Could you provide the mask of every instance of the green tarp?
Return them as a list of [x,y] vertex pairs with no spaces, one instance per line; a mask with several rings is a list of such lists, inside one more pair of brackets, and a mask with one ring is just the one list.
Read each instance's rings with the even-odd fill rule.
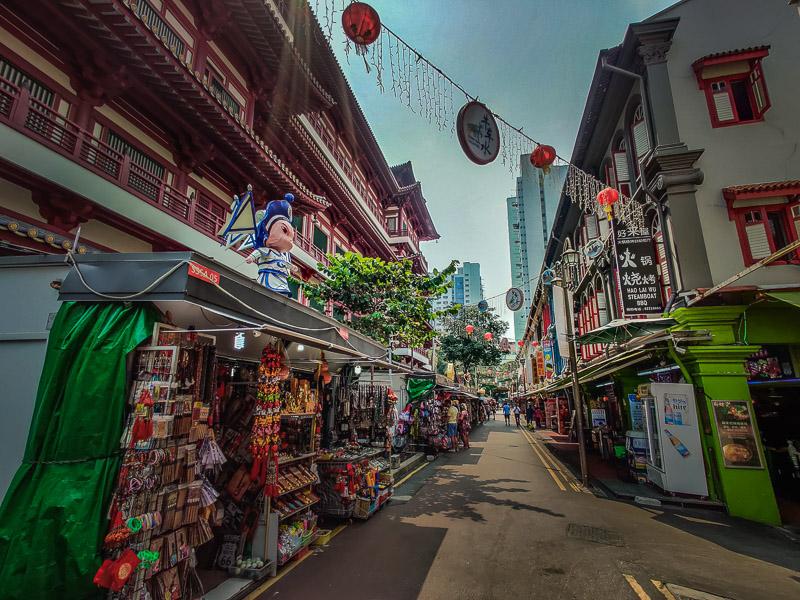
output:
[[407,386],[410,401],[413,401],[428,395],[435,386],[435,380],[418,380],[408,379]]
[[800,292],[767,292],[767,296],[771,297],[796,307],[800,308]]
[[61,306],[51,330],[23,462],[11,483],[0,510],[0,593],[4,599],[34,600],[103,598],[108,590],[97,588],[92,579],[101,562],[100,551],[108,524],[106,513],[120,464],[120,444],[125,406],[126,380],[126,355],[152,333],[156,315],[149,305],[141,305],[66,303]]

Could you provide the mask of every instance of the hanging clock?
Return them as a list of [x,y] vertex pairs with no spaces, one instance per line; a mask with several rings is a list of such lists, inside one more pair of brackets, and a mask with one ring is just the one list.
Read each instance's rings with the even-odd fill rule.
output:
[[512,287],[507,291],[506,296],[506,307],[513,312],[520,310],[522,308],[524,301],[524,295],[521,289],[516,287]]

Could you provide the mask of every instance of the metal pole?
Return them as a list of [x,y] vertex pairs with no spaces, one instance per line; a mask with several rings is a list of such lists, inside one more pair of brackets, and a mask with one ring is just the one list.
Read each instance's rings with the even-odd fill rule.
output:
[[565,291],[566,325],[566,331],[569,348],[569,361],[572,380],[573,398],[575,403],[577,436],[579,447],[579,456],[581,472],[582,485],[588,488],[588,473],[585,444],[584,440],[583,415],[583,406],[578,379],[577,364],[577,353],[573,327],[573,309],[572,304],[573,300],[569,291],[566,287],[561,288]]

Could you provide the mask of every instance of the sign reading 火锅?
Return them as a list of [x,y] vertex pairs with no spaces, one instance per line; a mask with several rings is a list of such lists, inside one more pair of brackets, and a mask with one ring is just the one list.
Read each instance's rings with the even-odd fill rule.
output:
[[655,248],[652,237],[646,229],[631,229],[615,221],[614,226],[614,238],[617,263],[617,277],[622,300],[624,314],[627,316],[645,314],[662,314],[663,307],[657,266]]

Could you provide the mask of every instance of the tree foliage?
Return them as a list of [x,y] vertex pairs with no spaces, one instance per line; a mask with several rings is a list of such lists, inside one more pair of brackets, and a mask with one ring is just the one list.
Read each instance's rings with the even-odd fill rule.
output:
[[319,270],[328,278],[319,283],[303,282],[292,278],[293,282],[301,286],[306,297],[321,304],[331,301],[353,314],[352,325],[354,329],[386,344],[392,341],[416,348],[438,335],[428,324],[432,321],[455,312],[457,308],[435,311],[430,303],[433,298],[446,292],[453,282],[447,282],[447,277],[455,272],[457,261],[453,261],[448,267],[440,272],[435,270],[431,276],[414,273],[412,261],[407,259],[395,262],[386,262],[379,258],[361,256],[350,251],[343,255],[327,255],[330,266],[318,265]]
[[[508,324],[497,316],[492,308],[479,312],[476,306],[462,307],[456,312],[442,319],[443,333],[440,339],[441,347],[439,356],[443,362],[452,362],[463,367],[464,372],[468,372],[476,366],[498,364],[502,356],[498,346],[500,336],[504,334],[508,328]],[[486,333],[491,333],[493,337],[491,341],[487,342],[484,337]],[[468,334],[466,328],[470,324],[473,328],[472,334]]]

